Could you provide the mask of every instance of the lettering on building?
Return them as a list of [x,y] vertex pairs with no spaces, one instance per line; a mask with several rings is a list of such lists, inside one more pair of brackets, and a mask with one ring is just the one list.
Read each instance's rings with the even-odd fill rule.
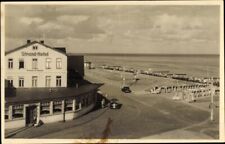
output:
[[49,56],[49,53],[47,52],[22,52],[22,56]]

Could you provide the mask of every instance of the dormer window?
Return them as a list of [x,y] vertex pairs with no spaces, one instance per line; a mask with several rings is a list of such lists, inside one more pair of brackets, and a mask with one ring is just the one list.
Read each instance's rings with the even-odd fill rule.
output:
[[37,50],[38,48],[38,46],[33,46],[33,50]]

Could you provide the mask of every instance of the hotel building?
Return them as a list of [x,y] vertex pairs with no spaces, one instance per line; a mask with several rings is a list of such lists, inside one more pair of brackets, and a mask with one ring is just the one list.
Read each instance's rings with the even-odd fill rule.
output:
[[59,121],[71,120],[88,112],[94,107],[96,102],[97,90],[100,85],[98,84],[88,84],[81,86],[72,86],[68,76],[73,76],[73,71],[79,73],[82,78],[84,74],[83,61],[83,56],[79,56],[67,55],[65,48],[57,48],[46,45],[43,41],[33,41],[27,40],[26,44],[10,51],[6,52],[5,57],[5,129],[17,128],[36,124],[40,122],[47,123]]

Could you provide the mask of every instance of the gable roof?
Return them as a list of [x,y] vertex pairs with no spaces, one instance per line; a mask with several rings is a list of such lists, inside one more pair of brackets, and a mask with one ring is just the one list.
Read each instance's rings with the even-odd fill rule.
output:
[[5,52],[5,55],[7,55],[18,50],[20,50],[27,47],[32,45],[35,44],[39,44],[43,46],[51,49],[61,53],[65,55],[66,55],[66,51],[64,47],[63,49],[61,48],[54,48],[43,43],[37,41],[33,41],[29,43],[26,43],[26,44],[16,48],[9,51]]

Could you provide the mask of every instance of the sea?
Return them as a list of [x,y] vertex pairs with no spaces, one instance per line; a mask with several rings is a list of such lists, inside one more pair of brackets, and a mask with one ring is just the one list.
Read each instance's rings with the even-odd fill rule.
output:
[[159,71],[169,71],[169,73],[178,74],[186,74],[189,76],[197,77],[201,78],[206,77],[219,77],[219,72],[220,64],[219,55],[198,55],[170,54],[166,55],[154,54],[85,54],[84,57],[84,61],[90,61],[95,66],[107,65],[112,66],[121,66],[127,68],[131,68],[144,70]]

